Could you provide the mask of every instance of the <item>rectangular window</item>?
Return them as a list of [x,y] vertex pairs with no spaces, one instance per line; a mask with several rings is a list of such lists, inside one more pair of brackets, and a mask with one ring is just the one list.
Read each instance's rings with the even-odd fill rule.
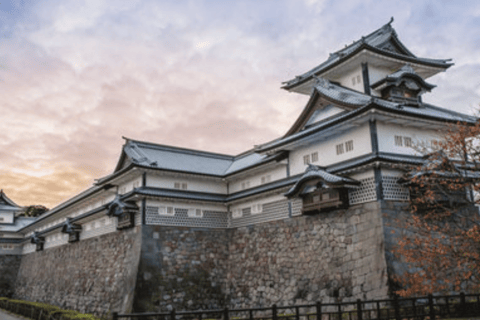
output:
[[176,189],[180,189],[181,187],[181,183],[179,182],[174,182],[174,188]]
[[242,190],[247,189],[250,187],[250,181],[246,181],[241,183],[241,188]]
[[396,136],[394,137],[395,141],[395,146],[403,146],[403,141],[402,136]]
[[254,204],[251,208],[251,213],[254,214],[258,214],[262,212],[263,212],[263,204]]
[[234,209],[232,212],[232,218],[234,218],[234,219],[242,217],[242,210],[240,209]]
[[354,151],[353,150],[353,140],[348,140],[350,141],[345,142],[345,146],[346,152]]
[[173,216],[174,214],[174,208],[171,206],[160,206],[158,209],[158,214],[160,215],[164,215]]
[[4,217],[0,217],[0,222],[3,222],[5,220]]
[[407,147],[412,147],[412,141],[411,137],[404,137],[404,146]]
[[352,85],[355,85],[356,83],[356,79],[354,76],[352,79]]
[[310,155],[304,155],[303,160],[304,160],[304,164],[306,165],[310,164]]
[[188,210],[188,217],[195,218],[202,218],[203,216],[203,211],[201,209],[197,209],[191,208],[189,209]]
[[265,175],[267,176],[262,176],[261,179],[261,184],[269,183],[271,180],[271,176],[269,175]]
[[336,145],[336,154],[339,155],[344,153],[344,147],[343,143],[341,144]]
[[187,183],[183,183],[181,184],[182,190],[187,190]]
[[361,83],[361,79],[360,75],[357,75],[357,83],[360,84]]
[[318,161],[318,152],[315,152],[311,154],[311,162],[313,163]]

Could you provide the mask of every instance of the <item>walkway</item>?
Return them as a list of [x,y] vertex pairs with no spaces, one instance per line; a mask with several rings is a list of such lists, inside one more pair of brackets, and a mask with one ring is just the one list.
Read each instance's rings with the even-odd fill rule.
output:
[[10,315],[11,314],[8,314],[4,311],[0,309],[0,319],[3,320],[22,320],[26,318],[22,318]]

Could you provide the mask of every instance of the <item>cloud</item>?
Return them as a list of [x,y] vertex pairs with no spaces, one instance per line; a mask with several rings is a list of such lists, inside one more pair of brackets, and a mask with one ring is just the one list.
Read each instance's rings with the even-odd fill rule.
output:
[[423,2],[410,1],[399,3],[349,0],[343,1],[194,1],[93,1],[27,2],[9,19],[0,49],[0,103],[2,115],[2,130],[0,134],[0,184],[12,199],[24,204],[37,203],[53,204],[72,195],[113,170],[121,150],[122,136],[165,144],[232,154],[237,154],[285,133],[306,104],[308,97],[279,90],[281,83],[318,65],[332,52],[385,24],[395,14],[394,24],[402,40],[419,56],[454,57],[457,65],[446,73],[431,79],[438,85],[429,99],[438,104],[464,111],[478,99],[477,70],[480,64],[476,31],[478,4],[471,8],[448,4],[445,8]]

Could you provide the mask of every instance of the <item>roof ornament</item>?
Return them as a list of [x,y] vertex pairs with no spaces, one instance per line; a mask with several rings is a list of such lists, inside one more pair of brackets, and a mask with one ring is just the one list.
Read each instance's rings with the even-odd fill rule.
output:
[[393,15],[388,23],[388,25],[390,25],[394,22],[394,18]]
[[327,170],[325,169],[327,168],[323,167],[309,163],[307,168],[305,172],[314,171],[323,170]]
[[81,225],[75,224],[71,221],[71,218],[67,218],[67,220],[65,221],[61,231],[63,233],[71,234],[72,233],[81,231],[82,229]]
[[329,80],[324,78],[319,77],[314,75],[313,77],[316,81],[316,85],[318,85],[325,88],[330,89],[333,87]]

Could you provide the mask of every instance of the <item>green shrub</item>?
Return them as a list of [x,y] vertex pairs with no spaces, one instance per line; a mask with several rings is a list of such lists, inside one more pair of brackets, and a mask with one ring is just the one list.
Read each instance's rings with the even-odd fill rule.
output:
[[43,314],[47,315],[53,319],[74,320],[103,320],[90,314],[83,314],[73,310],[64,310],[58,307],[43,303],[11,299],[3,297],[0,297],[0,307],[7,307],[6,303],[8,302],[9,309],[10,313],[15,311],[17,306],[30,306],[35,308],[39,312],[43,309]]

